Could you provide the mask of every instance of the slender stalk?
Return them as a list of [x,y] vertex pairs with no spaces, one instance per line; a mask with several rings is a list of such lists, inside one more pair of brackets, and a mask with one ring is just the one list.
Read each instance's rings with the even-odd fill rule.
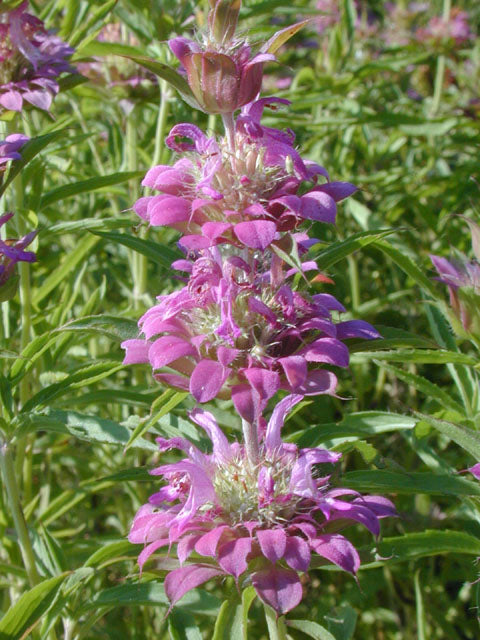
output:
[[[434,86],[434,90],[431,109],[431,115],[434,116],[438,111],[440,104],[442,95],[445,71],[445,64],[446,58],[443,54],[438,57],[435,77]],[[451,0],[443,0],[443,5],[442,16],[443,20],[447,22],[450,18],[451,8]]]
[[354,256],[350,255],[348,258],[350,280],[352,303],[352,312],[355,313],[360,305],[361,296],[360,291],[360,282],[357,262]]
[[157,119],[154,154],[153,159],[153,167],[162,161],[165,149],[164,141],[166,130],[167,122],[170,110],[171,98],[171,92],[168,84],[165,80],[161,80],[159,85],[160,91],[160,105]]
[[270,640],[287,640],[286,627],[283,615],[282,617],[278,617],[273,609],[267,605],[264,605],[265,616]]
[[258,436],[256,425],[253,425],[242,418],[242,428],[247,458],[252,468],[254,468],[258,465],[260,460]]
[[36,567],[34,554],[19,496],[19,492],[11,452],[7,443],[4,441],[0,447],[0,468],[14,523],[22,555],[23,561],[31,587],[35,586],[40,580]]
[[228,140],[229,150],[233,153],[235,153],[235,125],[233,112],[231,113],[222,114],[222,119],[224,126],[226,135]]

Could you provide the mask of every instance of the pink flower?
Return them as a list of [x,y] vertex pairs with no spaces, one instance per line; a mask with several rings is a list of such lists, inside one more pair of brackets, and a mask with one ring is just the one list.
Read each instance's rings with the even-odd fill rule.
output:
[[[359,521],[375,536],[380,535],[379,518],[397,515],[390,500],[377,496],[362,496],[353,490],[328,488],[329,472],[319,475],[318,465],[335,464],[342,455],[321,448],[298,449],[296,445],[282,442],[281,431],[286,415],[302,398],[292,394],[278,403],[264,431],[260,463],[252,467],[241,444],[229,442],[210,413],[196,409],[191,414],[192,420],[205,430],[213,444],[213,452],[207,455],[183,438],[157,439],[161,452],[174,448],[184,451],[187,457],[176,463],[165,464],[151,471],[152,475],[162,475],[167,482],[136,514],[129,535],[129,542],[146,545],[138,558],[140,568],[157,549],[175,546],[180,566],[169,573],[165,580],[165,590],[172,606],[187,592],[215,576],[232,576],[241,587],[250,581],[260,598],[282,615],[298,605],[302,598],[302,587],[298,574],[308,571],[313,554],[355,575],[360,565],[360,558],[355,548],[338,530]],[[184,564],[193,555],[193,562]]]
[[475,260],[470,260],[464,255],[458,252],[456,258],[448,260],[440,256],[429,255],[439,275],[438,280],[448,286],[451,306],[453,313],[453,320],[459,320],[464,331],[480,336],[480,227],[471,220],[464,218],[470,227]]
[[29,141],[28,137],[22,134],[10,134],[4,141],[0,140],[0,172],[6,168],[6,163],[13,160],[17,160],[21,159],[21,155],[17,152]]
[[[208,137],[195,125],[181,124],[175,126],[166,140],[169,147],[185,155],[172,166],[161,165],[152,168],[142,181],[143,186],[159,191],[161,195],[147,196],[139,199],[134,206],[135,212],[152,226],[170,226],[185,235],[181,244],[190,249],[205,248],[222,242],[264,250],[273,242],[280,239],[279,233],[295,230],[303,221],[335,222],[337,202],[356,192],[356,187],[347,182],[329,182],[319,185],[317,179],[319,175],[328,180],[328,174],[323,167],[308,161],[303,161],[294,147],[294,134],[290,131],[282,131],[261,125],[260,120],[265,107],[275,108],[276,103],[288,104],[287,100],[276,98],[260,99],[244,107],[236,120],[235,151],[231,149],[226,138],[218,140]],[[306,181],[312,183],[309,189],[300,190]]]
[[[284,263],[274,255],[223,249],[223,245],[203,250],[195,262],[183,260],[173,265],[190,273],[188,283],[182,290],[158,298],[158,304],[146,312],[139,322],[144,338],[128,340],[122,344],[126,351],[125,364],[149,362],[158,380],[181,389],[188,389],[198,402],[206,402],[218,396],[231,397],[239,414],[250,423],[255,423],[271,397],[281,388],[304,395],[334,393],[337,381],[334,373],[318,367],[326,365],[347,367],[349,359],[348,349],[342,341],[353,337],[370,339],[380,337],[375,329],[363,321],[332,322],[332,312],[341,313],[345,309],[334,297],[325,293],[311,296],[293,290],[288,280],[297,272],[294,268],[286,271]],[[317,269],[315,261],[303,262],[302,270],[306,272]],[[172,372],[159,372],[168,366]]]
[[0,114],[2,109],[20,112],[24,106],[24,101],[42,110],[49,110],[53,97],[60,91],[56,79],[61,73],[75,71],[66,60],[74,51],[59,38],[46,30],[42,21],[25,11],[28,2],[24,2],[16,9],[0,14]]
[[420,41],[431,40],[441,44],[445,44],[452,43],[458,46],[466,42],[474,37],[473,33],[470,29],[468,22],[469,14],[456,7],[451,10],[450,18],[447,20],[442,17],[435,16],[431,18],[427,26],[419,29],[415,32],[416,39]]
[[[29,251],[24,251],[25,247],[29,245],[35,237],[37,232],[33,231],[18,240],[0,240],[0,299],[3,299],[4,294],[1,290],[6,284],[14,270],[16,263],[21,261],[30,262],[36,261],[36,257],[34,253]],[[0,217],[0,228],[13,217],[14,213],[7,213]]]

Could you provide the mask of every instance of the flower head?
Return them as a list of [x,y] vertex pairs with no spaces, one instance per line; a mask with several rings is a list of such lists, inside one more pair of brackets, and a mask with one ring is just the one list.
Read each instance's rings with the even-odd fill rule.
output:
[[0,13],[0,113],[2,109],[20,112],[24,106],[25,101],[42,110],[49,110],[53,97],[60,91],[56,79],[61,73],[74,71],[66,59],[73,53],[73,49],[56,36],[46,30],[42,21],[26,12],[27,1],[10,11]]
[[427,26],[416,31],[415,35],[418,40],[422,42],[428,40],[445,45],[452,44],[458,46],[470,40],[474,35],[470,28],[468,21],[468,13],[457,8],[453,8],[449,20],[442,17],[435,16],[431,18]]
[[[180,243],[187,249],[199,249],[222,243],[264,250],[283,232],[295,230],[303,221],[335,222],[337,202],[355,192],[357,187],[345,182],[329,182],[317,185],[318,175],[328,179],[328,174],[324,168],[315,163],[303,160],[294,147],[294,133],[263,126],[260,121],[265,107],[276,108],[277,104],[288,104],[287,100],[276,98],[265,98],[245,106],[236,120],[235,137],[235,150],[231,149],[226,138],[219,139],[209,138],[193,124],[181,124],[174,127],[166,140],[170,148],[185,155],[172,166],[161,165],[153,168],[145,175],[143,186],[159,191],[161,195],[147,196],[139,199],[134,206],[135,212],[153,226],[170,226],[185,234]],[[306,183],[310,183],[310,189],[303,189]]]
[[[231,575],[241,585],[251,582],[260,598],[281,614],[297,606],[302,598],[302,588],[298,573],[308,571],[313,554],[355,575],[361,561],[355,548],[338,530],[358,521],[375,536],[379,535],[379,518],[397,515],[391,501],[379,496],[362,496],[354,490],[329,488],[329,468],[340,459],[341,454],[318,448],[299,449],[296,445],[282,442],[281,431],[286,415],[302,398],[298,395],[290,395],[277,404],[263,434],[259,464],[252,466],[241,444],[228,442],[212,414],[197,409],[191,413],[192,420],[205,430],[213,444],[213,452],[207,455],[183,438],[157,439],[160,450],[181,449],[187,457],[176,463],[162,465],[150,472],[164,477],[167,484],[149,499],[149,503],[141,507],[134,519],[129,536],[130,542],[146,545],[139,557],[140,567],[159,548],[176,546],[176,554],[182,566],[170,572],[165,579],[165,589],[172,606],[189,590],[218,575]],[[184,564],[194,552],[194,563]]]
[[[335,393],[336,377],[331,371],[317,368],[326,365],[348,367],[348,349],[342,341],[347,338],[376,338],[380,336],[368,323],[361,321],[333,322],[332,313],[345,311],[342,305],[330,294],[322,293],[311,296],[293,289],[290,280],[297,271],[293,268],[285,271],[285,265],[275,254],[232,250],[227,244],[202,251],[195,261],[182,260],[173,265],[189,273],[188,284],[179,291],[160,297],[158,304],[146,312],[139,322],[144,338],[125,341],[122,345],[126,350],[125,364],[149,362],[157,379],[178,388],[189,389],[197,401],[206,402],[218,396],[231,397],[239,414],[250,423],[256,422],[271,397],[281,388],[300,394]],[[318,270],[314,261],[302,263],[302,271]],[[172,372],[160,372],[167,366]]]

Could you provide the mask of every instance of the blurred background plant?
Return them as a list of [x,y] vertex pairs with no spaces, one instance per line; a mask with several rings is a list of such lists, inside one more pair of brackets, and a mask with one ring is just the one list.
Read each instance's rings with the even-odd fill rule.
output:
[[[325,166],[335,179],[354,182],[361,190],[341,207],[336,230],[311,229],[323,241],[310,252],[334,284],[318,283],[319,290],[335,293],[355,317],[374,323],[383,339],[349,346],[354,354],[350,370],[341,376],[340,393],[348,402],[330,397],[309,398],[286,424],[285,433],[300,446],[326,446],[344,453],[342,482],[357,489],[391,495],[403,517],[384,526],[384,537],[375,550],[359,528],[354,543],[363,547],[367,567],[359,575],[359,587],[348,577],[322,567],[309,573],[307,595],[293,616],[288,632],[292,638],[322,637],[314,622],[323,625],[336,640],[371,638],[391,640],[477,639],[478,573],[474,561],[480,554],[479,483],[456,472],[480,461],[478,351],[473,343],[450,328],[446,286],[438,282],[428,254],[448,258],[452,248],[469,256],[471,238],[461,217],[478,221],[480,117],[480,5],[475,0],[414,3],[245,0],[240,21],[254,44],[296,20],[311,17],[313,21],[277,53],[278,61],[269,64],[262,94],[288,98],[293,104],[264,118],[267,125],[294,130],[303,155]],[[227,638],[217,624],[223,586],[200,589],[180,602],[166,621],[167,604],[161,583],[169,562],[151,563],[139,579],[133,546],[125,539],[134,513],[156,486],[142,468],[156,463],[154,435],[183,436],[204,446],[197,429],[184,418],[191,404],[183,393],[150,385],[150,371],[124,369],[120,341],[137,336],[136,319],[156,295],[179,287],[169,268],[178,252],[174,230],[141,228],[131,206],[140,194],[140,182],[149,166],[173,161],[163,141],[173,123],[192,122],[210,131],[220,130],[219,120],[192,110],[166,81],[165,64],[175,65],[164,41],[205,23],[208,2],[147,0],[49,0],[29,3],[29,10],[75,50],[70,63],[83,75],[63,73],[49,112],[30,106],[20,114],[0,112],[0,140],[19,132],[31,138],[0,174],[1,213],[15,211],[1,238],[19,238],[36,228],[40,231],[30,247],[38,262],[18,264],[18,293],[2,304],[1,366],[2,438],[13,457],[19,497],[32,552],[25,564],[17,544],[21,535],[4,490],[0,510],[2,636],[48,638]],[[246,596],[240,605],[232,594],[231,612],[250,608],[249,638],[262,638],[261,609]],[[234,437],[237,425],[228,402],[217,401],[215,412],[223,429]],[[0,12],[20,5],[2,1]]]

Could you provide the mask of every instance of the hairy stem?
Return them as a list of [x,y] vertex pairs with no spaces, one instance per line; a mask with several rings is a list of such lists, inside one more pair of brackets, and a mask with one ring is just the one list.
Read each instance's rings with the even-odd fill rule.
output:
[[229,149],[232,153],[235,153],[235,124],[233,112],[231,113],[222,114],[222,118],[228,143]]

